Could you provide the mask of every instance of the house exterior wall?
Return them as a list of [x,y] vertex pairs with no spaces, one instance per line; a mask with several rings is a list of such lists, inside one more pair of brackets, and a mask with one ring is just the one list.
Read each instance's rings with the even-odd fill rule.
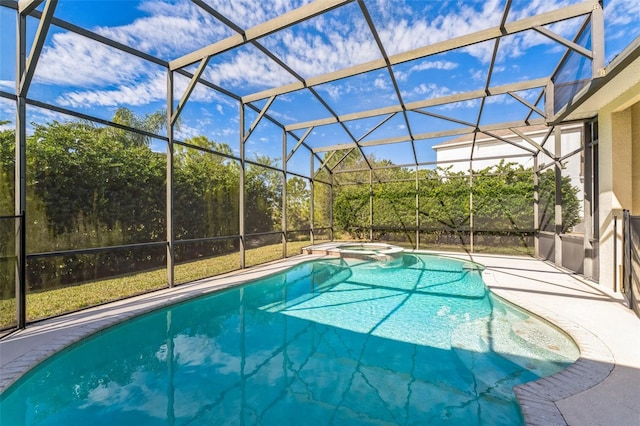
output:
[[600,192],[599,196],[600,264],[600,284],[618,291],[621,287],[622,243],[622,228],[620,220],[622,209],[629,209],[634,216],[640,214],[640,209],[636,200],[640,200],[640,179],[637,162],[640,157],[640,82],[635,88],[600,110],[598,114],[599,128],[599,178]]
[[634,190],[632,196],[632,202],[631,215],[640,215],[640,101],[631,107],[632,135],[632,187]]

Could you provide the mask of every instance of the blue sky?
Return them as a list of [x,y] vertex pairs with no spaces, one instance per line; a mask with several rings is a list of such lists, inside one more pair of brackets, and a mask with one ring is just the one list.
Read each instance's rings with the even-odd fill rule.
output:
[[[109,120],[121,105],[143,114],[165,107],[166,69],[52,25],[28,97]],[[236,33],[188,0],[120,1],[94,1],[60,0],[54,16],[116,40],[167,61],[230,36]],[[305,79],[381,58],[381,54],[356,1],[326,14],[258,40]],[[377,28],[386,54],[391,55],[498,25],[504,8],[504,0],[468,1],[365,0],[365,4]],[[484,88],[494,43],[490,41],[392,67],[404,103]],[[204,74],[208,80],[242,96],[295,82],[295,78],[250,44],[212,58]],[[502,39],[490,86],[549,76],[565,48],[540,34],[530,31]],[[207,88],[197,87],[183,113],[180,140],[202,134],[216,141],[228,143],[237,153],[239,145],[238,102]],[[337,115],[399,104],[389,73],[383,69],[316,86],[317,91]],[[607,63],[640,33],[640,7],[637,0],[611,0],[605,2],[605,51]],[[252,1],[248,0],[207,0],[208,4],[245,30],[304,4],[303,0]],[[307,90],[278,96],[268,113],[285,125],[328,117],[331,113]],[[14,94],[15,11],[0,7],[1,42],[0,90]],[[260,154],[281,158],[281,130],[267,122],[259,126],[246,145],[249,156]],[[524,106],[505,94],[487,101],[480,125],[521,118]],[[507,21],[514,21],[580,1],[514,0]],[[310,146],[317,147],[352,141],[340,125],[317,126],[307,140]],[[430,112],[470,122],[477,121],[479,100],[472,100],[452,106],[428,108]],[[451,128],[453,123],[410,112],[408,119],[414,134]],[[397,114],[363,141],[373,140],[407,134],[404,118]],[[400,164],[407,159],[407,151],[395,147],[366,148],[366,153],[385,156]],[[352,135],[358,139],[384,116],[345,123]],[[28,119],[35,122],[68,119],[57,113],[30,107]],[[548,26],[555,32],[571,39],[583,18]],[[14,109],[10,100],[0,98],[0,120],[13,120]],[[176,98],[180,97],[188,79],[176,75]],[[530,102],[536,101],[540,89],[518,93]],[[432,149],[419,150],[419,161],[433,161]],[[38,21],[30,17],[27,31],[32,38]],[[294,168],[307,171],[309,163],[301,159]],[[420,142],[426,148],[440,140]],[[247,127],[256,113],[247,113]]]

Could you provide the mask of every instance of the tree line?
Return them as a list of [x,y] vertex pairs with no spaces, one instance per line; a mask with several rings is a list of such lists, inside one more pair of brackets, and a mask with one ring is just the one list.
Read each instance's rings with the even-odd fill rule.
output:
[[[334,219],[338,228],[343,229],[355,238],[368,238],[371,220],[377,238],[385,238],[385,233],[396,234],[392,238],[404,238],[397,234],[403,234],[412,239],[416,228],[435,236],[435,242],[457,243],[462,235],[468,235],[473,223],[474,233],[486,235],[485,241],[489,242],[493,234],[495,244],[501,244],[500,235],[532,234],[534,228],[534,174],[532,168],[526,168],[519,164],[502,162],[474,172],[472,177],[463,172],[452,172],[450,168],[412,169],[392,167],[374,172],[371,186],[360,172],[345,172],[341,179],[347,184],[338,187],[334,202]],[[554,230],[555,200],[555,173],[552,168],[539,173],[538,189],[540,230]],[[580,201],[578,197],[578,188],[572,187],[570,176],[561,176],[561,188],[563,199],[562,232],[567,232],[580,222]],[[364,165],[361,157],[355,153],[348,156],[343,168],[356,170]]]
[[[166,151],[158,151],[149,137],[112,127],[101,127],[85,121],[54,122],[33,125],[33,131],[27,140],[27,250],[30,255],[81,249],[161,242],[167,240],[166,207]],[[210,241],[181,243],[176,246],[176,261],[186,261],[238,250],[240,167],[229,146],[198,135],[185,141],[185,145],[174,145],[173,166],[173,224],[175,240],[214,239]],[[66,254],[58,256],[31,256],[27,266],[27,282],[30,289],[49,288],[159,267],[166,263],[166,248],[160,244],[85,254]],[[259,156],[247,165],[245,175],[246,233],[280,231],[283,174],[273,168],[275,160]],[[5,215],[13,214],[15,132],[3,129],[0,133],[0,212]],[[290,177],[286,180],[292,206],[287,209],[289,229],[309,228],[309,185],[301,177]],[[139,117],[123,107],[115,113],[114,122],[157,133],[163,124],[162,112]],[[12,265],[2,266],[3,282],[10,282],[13,275]],[[5,226],[3,240],[7,243],[13,239],[13,226]]]
[[[160,142],[140,134],[83,121],[52,122],[34,125],[27,142],[27,247],[29,255],[81,249],[139,244],[144,245],[92,253],[31,256],[27,266],[27,282],[31,290],[50,288],[165,266],[166,260],[166,182],[167,152],[153,148]],[[418,170],[418,188],[414,169],[393,168],[389,161],[375,159],[372,155],[366,162],[386,168],[375,171],[376,180],[372,188],[374,226],[383,229],[410,229],[416,226],[416,192],[419,197],[418,211],[421,230],[445,234],[470,228],[470,196],[473,200],[474,229],[491,231],[532,229],[533,212],[533,173],[515,164],[502,163],[478,172],[470,189],[468,176],[442,169]],[[173,223],[175,240],[188,242],[176,245],[176,260],[180,262],[238,251],[240,182],[241,167],[229,145],[198,136],[174,145],[173,168]],[[276,160],[260,155],[247,164],[245,172],[245,232],[249,234],[281,231],[282,218],[283,173],[275,168]],[[332,209],[336,229],[354,238],[368,238],[370,185],[348,184],[362,178],[355,173],[339,173],[331,205],[328,185],[316,184],[314,221],[316,226],[329,224]],[[289,175],[286,181],[288,230],[307,229],[310,225],[310,186],[307,179]],[[0,129],[0,214],[13,214],[15,132]],[[160,112],[141,117],[122,107],[115,114],[113,122],[158,134],[164,124],[164,113]],[[543,226],[553,222],[554,172],[547,171],[540,178],[541,215]],[[564,198],[563,225],[568,229],[579,221],[579,202],[568,178],[562,178],[562,189]],[[348,153],[342,160],[340,168],[363,167],[364,159]],[[0,227],[5,252],[9,253],[14,230],[12,225]],[[1,269],[3,282],[12,283],[13,267],[5,261]],[[320,171],[319,177],[326,177],[326,171]]]

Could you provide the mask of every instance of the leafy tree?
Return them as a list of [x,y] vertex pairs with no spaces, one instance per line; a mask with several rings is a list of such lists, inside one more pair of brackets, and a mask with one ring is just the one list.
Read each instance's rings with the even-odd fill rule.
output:
[[283,177],[282,173],[268,167],[273,165],[273,160],[265,156],[258,156],[253,160],[260,165],[251,164],[247,166],[245,176],[245,230],[247,234],[275,231],[281,229],[282,189],[283,181]]
[[[40,251],[118,244],[126,244],[164,239],[164,184],[165,160],[164,155],[153,152],[147,145],[130,145],[127,139],[87,124],[74,122],[64,123],[54,122],[47,125],[36,125],[34,133],[27,141],[29,195],[34,206],[41,200],[46,219],[35,217],[29,212],[30,222],[41,219],[48,226],[50,241],[31,238],[30,249]],[[59,246],[65,239],[57,238],[63,234],[70,235],[74,234],[80,239],[70,246]]]
[[309,229],[310,225],[310,191],[307,180],[296,176],[287,179],[287,230],[298,230]]
[[[155,134],[159,134],[162,129],[166,126],[166,110],[161,110],[147,114],[141,117],[126,107],[121,107],[116,110],[112,119],[114,123],[120,124],[150,133]],[[147,136],[113,127],[110,127],[104,130],[109,136],[122,141],[128,145],[149,145],[151,139]]]
[[[550,168],[541,173],[539,177],[539,208],[540,230],[555,231],[555,173],[554,169]],[[579,189],[572,186],[570,177],[562,175],[561,180],[562,206],[562,227],[561,232],[568,232],[580,222],[581,205],[578,196]]]
[[239,167],[238,163],[223,156],[215,154],[209,151],[214,151],[226,154],[231,154],[231,149],[228,145],[216,143],[203,136],[199,136],[186,140],[190,144],[207,150],[201,150],[177,146],[174,150],[174,208],[176,231],[175,235],[177,239],[186,239],[230,235],[237,235],[239,231],[239,215],[238,211],[239,191]]
[[432,231],[468,229],[470,216],[469,209],[469,189],[468,178],[462,172],[452,173],[447,169],[419,170],[419,218],[421,227]]
[[[474,229],[479,232],[503,233],[529,231],[533,229],[533,171],[516,164],[503,162],[499,164],[474,172],[471,188],[468,176],[461,172],[453,173],[447,169],[419,170],[419,209],[420,229],[440,235],[455,233],[468,233],[470,225],[470,195],[473,199]],[[411,176],[412,171],[388,168],[384,171],[386,183],[374,184],[373,192],[374,208],[374,226],[382,225],[399,230],[415,227],[415,191]],[[337,187],[334,205],[334,216],[337,226],[359,239],[366,237],[369,225],[369,184],[361,185],[348,185]],[[571,186],[570,177],[562,176],[563,207],[563,232],[567,232],[580,221],[580,202],[577,196],[578,189]],[[541,217],[543,226],[552,219],[555,182],[553,170],[547,170],[540,175]]]
[[530,230],[533,226],[533,176],[531,168],[524,170],[523,166],[501,161],[499,165],[492,166],[474,173],[472,190],[474,211],[474,228],[491,231],[516,230]]
[[[15,130],[0,130],[0,215],[14,215],[14,179],[15,171],[14,167],[15,161]],[[0,126],[10,123],[8,121],[0,121]]]

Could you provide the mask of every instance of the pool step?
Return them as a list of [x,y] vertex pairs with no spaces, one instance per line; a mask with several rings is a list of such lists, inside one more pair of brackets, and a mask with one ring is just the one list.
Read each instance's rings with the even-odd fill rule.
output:
[[[578,355],[577,349],[558,330],[542,330],[547,325],[534,320],[500,316],[487,323],[485,319],[460,325],[452,334],[451,344],[465,365],[476,373],[479,364],[488,363],[498,363],[503,368],[510,368],[509,364],[516,366],[540,377],[551,375],[562,369],[562,365],[572,362]],[[488,368],[480,368],[479,376],[485,374],[481,370],[487,370]]]

